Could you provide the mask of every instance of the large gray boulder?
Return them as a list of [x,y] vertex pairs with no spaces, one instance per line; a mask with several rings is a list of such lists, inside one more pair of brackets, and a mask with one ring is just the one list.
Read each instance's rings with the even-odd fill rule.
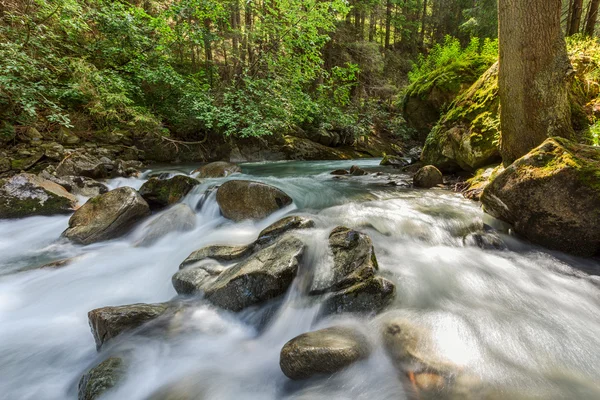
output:
[[218,188],[216,198],[222,214],[227,218],[236,221],[240,221],[248,219],[260,220],[266,217],[276,211],[291,204],[292,200],[287,194],[275,187],[263,183],[251,181],[232,180],[225,183]]
[[499,173],[483,191],[481,198],[485,211],[495,217],[513,225],[515,232],[542,246],[583,256],[600,255],[600,151],[598,147],[576,144],[560,138],[551,138]]
[[118,357],[110,357],[88,371],[83,375],[79,382],[78,389],[78,400],[97,400],[107,391],[117,386],[122,380],[126,372],[126,366],[122,358]]
[[[235,265],[226,269],[213,279],[207,276],[198,276],[197,284],[192,291],[203,292],[207,300],[222,308],[233,311],[239,311],[250,306],[261,303],[284,294],[292,283],[297,273],[305,248],[304,242],[293,236],[286,236],[270,246],[262,249]],[[173,280],[180,280],[180,275]]]
[[167,313],[173,306],[168,303],[152,304],[140,304],[104,307],[92,310],[88,314],[89,322],[96,344],[98,350],[109,340],[119,335],[124,332],[133,330],[152,320],[153,320]]
[[146,228],[144,235],[137,244],[139,246],[149,246],[155,243],[162,238],[167,235],[174,232],[185,232],[193,230],[196,225],[196,216],[192,209],[187,204],[177,204],[163,212],[151,221]]
[[58,177],[45,170],[37,175],[43,179],[47,179],[63,187],[72,194],[76,196],[93,197],[103,194],[109,191],[109,188],[104,184],[91,178],[80,176],[64,176]]
[[152,209],[160,209],[178,202],[184,197],[196,186],[201,182],[188,176],[178,175],[169,179],[151,178],[140,187],[140,194],[148,203]]
[[62,234],[66,237],[76,243],[83,244],[88,244],[116,238],[128,232],[134,224],[150,214],[149,204],[133,189],[128,187],[121,187],[91,199],[84,205],[76,211],[69,221],[69,228]]
[[55,183],[32,174],[22,173],[5,180],[0,180],[0,218],[19,218],[36,215],[44,215],[63,214],[72,212],[77,205],[77,199],[66,191],[63,187]]
[[236,173],[241,173],[241,168],[236,164],[223,161],[219,161],[217,162],[213,162],[203,166],[194,171],[193,173],[198,173],[198,178],[217,178],[226,177]]
[[295,380],[306,379],[319,374],[333,374],[368,356],[370,352],[370,347],[366,338],[354,329],[343,327],[333,327],[303,334],[287,342],[282,349],[280,355],[280,368],[288,378]]
[[326,295],[321,308],[323,314],[351,312],[362,313],[379,312],[389,304],[395,295],[395,285],[390,281],[377,275],[378,265],[371,239],[366,234],[344,227],[337,227],[330,233],[329,244],[333,257],[332,270],[322,276],[317,274],[312,285],[311,294],[316,295]]
[[113,161],[106,157],[98,157],[85,153],[74,153],[63,160],[56,168],[56,175],[60,177],[63,176],[83,176],[95,179],[111,178],[115,169],[115,165]]

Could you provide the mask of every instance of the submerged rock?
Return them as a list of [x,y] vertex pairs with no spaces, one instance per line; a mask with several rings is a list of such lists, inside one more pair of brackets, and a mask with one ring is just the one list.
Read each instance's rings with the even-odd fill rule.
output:
[[248,219],[263,219],[274,212],[291,204],[292,200],[287,194],[275,187],[260,182],[233,180],[225,183],[218,188],[217,193],[217,202],[224,217],[236,221],[240,221]]
[[369,174],[366,171],[359,167],[355,165],[354,165],[350,168],[349,173],[350,175],[355,176],[361,176]]
[[591,256],[600,254],[600,189],[600,148],[576,144],[560,138],[550,138],[542,144],[498,174],[484,190],[481,199],[486,212],[497,218],[514,225],[515,231],[533,242],[550,248],[583,256]]
[[0,218],[19,218],[36,215],[44,215],[63,214],[72,212],[77,205],[77,199],[66,191],[62,186],[50,181],[31,174],[22,173],[5,180],[0,180]]
[[500,236],[496,232],[490,231],[484,231],[480,232],[476,232],[466,235],[463,239],[463,244],[466,246],[475,246],[485,250],[503,250],[507,248],[506,244],[504,242]]
[[186,232],[194,229],[196,225],[196,215],[188,205],[184,204],[177,204],[166,210],[149,223],[146,228],[147,230],[143,237],[137,244],[139,246],[150,246],[168,234],[175,232]]
[[145,182],[140,189],[140,194],[148,203],[152,209],[160,209],[178,202],[190,192],[194,187],[200,183],[198,180],[187,176],[179,175],[169,179],[163,180],[156,178],[152,178]]
[[253,244],[249,245],[235,246],[217,246],[219,245],[205,247],[195,251],[182,262],[179,267],[181,269],[206,259],[210,259],[221,262],[225,260],[225,262],[238,260],[251,254],[253,249]]
[[443,176],[441,172],[435,167],[431,165],[423,167],[417,171],[413,178],[413,186],[420,188],[431,188],[441,184],[443,184]]
[[241,173],[242,171],[240,167],[236,164],[223,161],[219,161],[210,163],[199,168],[192,173],[198,172],[198,178],[217,178],[226,177],[236,173]]
[[393,299],[396,291],[395,286],[392,282],[379,276],[373,276],[348,287],[331,293],[324,301],[321,307],[321,314],[343,313],[347,312],[358,313],[369,313],[382,311]]
[[118,357],[110,357],[91,369],[82,376],[78,386],[78,400],[97,400],[107,391],[118,385],[123,378],[126,372],[126,367],[122,358]]
[[269,226],[260,232],[256,243],[260,245],[264,245],[271,242],[281,236],[285,233],[293,230],[313,228],[315,226],[315,222],[311,219],[300,216],[290,216],[282,219]]
[[319,374],[333,374],[360,360],[369,357],[370,347],[366,338],[354,329],[343,327],[333,327],[303,334],[287,342],[282,349],[280,355],[280,368],[288,378],[296,380],[306,379]]
[[329,174],[336,176],[348,175],[349,173],[350,172],[344,169],[338,169],[333,171]]
[[104,307],[92,310],[88,314],[89,322],[96,344],[98,350],[109,340],[119,335],[124,332],[133,330],[152,320],[164,315],[172,307],[169,303],[151,304],[140,304]]
[[287,236],[268,247],[264,248],[238,264],[223,271],[214,281],[203,287],[204,294],[209,301],[218,306],[233,311],[238,311],[255,304],[261,303],[284,294],[292,283],[297,273],[305,248],[304,242],[293,236]]
[[69,227],[62,235],[78,244],[88,244],[116,238],[128,232],[136,222],[150,214],[149,206],[145,201],[134,189],[127,187],[121,187],[91,199],[86,204],[76,211],[69,221]]

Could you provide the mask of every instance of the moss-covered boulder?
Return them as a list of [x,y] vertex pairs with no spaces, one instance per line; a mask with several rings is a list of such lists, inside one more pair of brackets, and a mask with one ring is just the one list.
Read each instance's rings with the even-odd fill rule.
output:
[[441,172],[435,166],[431,165],[426,165],[418,170],[413,177],[413,186],[426,189],[434,187],[438,185],[443,184],[443,176]]
[[500,156],[497,143],[499,139],[499,107],[498,84],[498,64],[496,63],[487,71],[468,89],[455,99],[448,111],[435,126],[428,135],[422,155],[422,161],[446,171],[462,170],[473,171],[483,166],[491,164],[499,160]]
[[150,214],[150,208],[144,199],[133,189],[129,187],[121,187],[95,197],[91,199],[75,212],[69,221],[69,228],[62,234],[67,238],[78,244],[89,244],[119,237],[130,231],[134,224]]
[[110,357],[94,367],[84,374],[80,380],[78,387],[78,400],[97,400],[107,391],[117,386],[124,377],[126,370],[126,366],[123,359],[119,357]]
[[466,181],[466,184],[462,190],[462,194],[467,198],[472,200],[479,201],[482,193],[485,188],[503,169],[503,165],[491,165],[489,166],[483,167],[475,171],[474,175]]
[[316,331],[306,333],[296,337],[285,344],[280,353],[280,366],[283,373],[289,378],[295,380],[307,379],[315,375],[329,375],[339,371],[368,356],[370,352],[370,347],[366,337],[352,328],[342,327],[332,327]]
[[216,199],[222,213],[225,217],[234,221],[240,221],[248,219],[263,219],[274,212],[291,204],[292,200],[286,193],[275,187],[263,183],[251,181],[232,180],[225,183],[218,188]]
[[198,180],[184,175],[178,175],[172,178],[168,179],[151,178],[140,187],[140,194],[148,203],[151,209],[157,210],[178,202],[192,190],[196,186],[200,183]]
[[485,209],[491,215],[514,225],[515,231],[532,241],[546,247],[584,256],[600,254],[600,148],[577,144],[561,138],[550,138],[526,155],[516,161],[495,177],[491,183],[484,189],[481,199]]
[[194,173],[198,172],[198,178],[217,178],[226,177],[233,174],[242,172],[241,168],[236,164],[223,161],[216,161],[203,166],[194,171]]
[[0,218],[19,218],[36,215],[49,215],[71,213],[77,204],[77,199],[61,186],[51,181],[44,179],[32,174],[23,173],[4,180],[0,180]]

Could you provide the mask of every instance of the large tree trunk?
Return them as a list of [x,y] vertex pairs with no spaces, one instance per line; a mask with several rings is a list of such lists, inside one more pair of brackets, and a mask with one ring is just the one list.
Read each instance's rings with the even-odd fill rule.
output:
[[567,32],[568,36],[574,35],[580,32],[581,20],[582,13],[583,9],[583,0],[574,0],[571,7],[570,18],[570,22],[568,26],[568,30]]
[[389,49],[390,45],[391,30],[392,8],[392,2],[391,0],[387,0],[386,5],[386,10],[385,31],[385,40],[384,45],[385,49]]
[[585,27],[585,34],[589,36],[594,36],[597,21],[599,8],[600,4],[600,0],[591,0],[588,14]]
[[568,56],[560,24],[561,0],[499,0],[499,43],[500,47],[499,70],[499,88],[501,107],[501,141],[500,150],[505,164],[509,164],[543,142],[549,136],[571,137],[573,133],[568,96],[569,79],[573,72]]
[[424,49],[425,31],[426,27],[427,11],[427,6],[428,0],[424,0],[423,3],[423,10],[421,24],[421,28],[420,47]]

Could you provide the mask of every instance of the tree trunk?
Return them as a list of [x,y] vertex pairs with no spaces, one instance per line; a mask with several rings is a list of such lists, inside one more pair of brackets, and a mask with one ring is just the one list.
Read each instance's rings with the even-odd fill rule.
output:
[[389,49],[390,45],[391,28],[392,8],[392,2],[391,0],[387,0],[386,7],[386,11],[385,32],[385,43],[384,45],[385,49]]
[[581,20],[582,13],[583,9],[583,0],[574,0],[572,4],[572,8],[570,14],[571,16],[571,20],[569,24],[569,28],[566,35],[570,36],[574,35],[580,32]]
[[375,37],[377,22],[376,10],[374,8],[371,12],[369,22],[369,34],[368,38],[369,42],[373,42]]
[[423,12],[421,22],[421,28],[420,47],[424,49],[425,32],[426,26],[427,10],[428,0],[424,0],[423,3]]
[[585,35],[590,36],[594,36],[597,21],[599,8],[600,4],[600,0],[591,0],[588,15],[586,22],[585,29]]
[[561,0],[499,0],[499,38],[500,52],[499,63],[499,90],[501,106],[501,142],[500,149],[505,165],[509,164],[543,142],[549,136],[571,137],[573,133],[568,96],[568,87],[570,78],[573,72],[567,53],[566,46],[561,28]]

